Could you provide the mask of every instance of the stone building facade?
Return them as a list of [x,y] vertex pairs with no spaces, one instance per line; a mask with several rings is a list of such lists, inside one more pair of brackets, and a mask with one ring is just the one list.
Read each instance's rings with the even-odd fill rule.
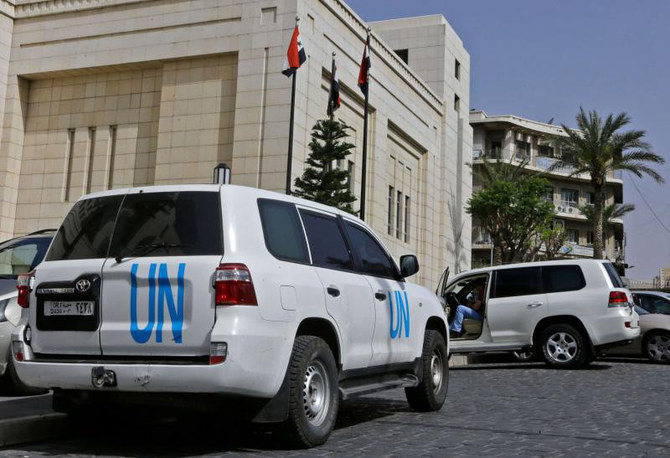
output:
[[159,184],[211,182],[213,166],[224,161],[232,168],[232,183],[284,192],[285,185],[291,81],[280,73],[296,15],[309,58],[297,74],[293,179],[302,174],[312,125],[325,116],[332,51],[336,52],[343,107],[335,114],[350,125],[355,151],[344,166],[353,172],[352,189],[360,197],[363,114],[363,97],[355,85],[367,27],[372,26],[367,220],[395,254],[417,253],[422,267],[416,280],[432,288],[445,266],[457,271],[470,268],[470,223],[462,208],[471,194],[471,174],[466,165],[470,160],[472,133],[467,119],[469,107],[469,54],[442,15],[366,24],[341,0],[0,0],[0,239],[58,225],[73,203],[83,194],[114,188]]

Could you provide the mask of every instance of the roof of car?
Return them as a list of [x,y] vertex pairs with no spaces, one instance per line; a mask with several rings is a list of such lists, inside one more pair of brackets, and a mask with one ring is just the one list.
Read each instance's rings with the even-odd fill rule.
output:
[[587,258],[572,258],[570,259],[564,259],[545,261],[541,261],[521,263],[506,264],[484,267],[470,270],[458,273],[454,278],[466,275],[489,272],[493,270],[496,270],[512,268],[523,268],[540,266],[557,265],[568,264],[573,265],[577,264],[602,263],[612,262],[608,260],[602,260]]
[[37,231],[26,234],[19,236],[0,242],[0,246],[3,246],[9,243],[13,242],[17,242],[25,239],[44,238],[53,238],[58,229],[43,229]]
[[670,297],[670,293],[662,291],[648,290],[632,290],[631,292],[635,294],[641,293],[644,294],[659,295],[667,298]]

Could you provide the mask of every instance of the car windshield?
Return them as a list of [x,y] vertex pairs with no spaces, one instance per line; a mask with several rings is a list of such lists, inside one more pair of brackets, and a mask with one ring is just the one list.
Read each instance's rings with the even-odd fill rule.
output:
[[30,272],[34,268],[42,261],[51,240],[50,236],[38,238],[20,239],[8,242],[0,246],[0,278],[5,279],[15,279],[21,274]]

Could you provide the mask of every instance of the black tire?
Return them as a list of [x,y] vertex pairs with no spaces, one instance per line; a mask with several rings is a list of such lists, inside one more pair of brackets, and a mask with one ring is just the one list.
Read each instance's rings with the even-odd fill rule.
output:
[[4,374],[2,380],[3,391],[8,394],[13,395],[25,396],[32,395],[44,394],[48,392],[48,390],[30,387],[22,382],[19,377],[14,366],[12,354],[10,352],[7,357],[7,366]]
[[587,365],[593,358],[591,354],[588,338],[583,335],[581,331],[569,324],[555,324],[548,327],[542,331],[540,340],[541,344],[542,354],[548,365],[559,368],[578,368]]
[[670,332],[664,331],[651,331],[646,334],[642,343],[642,355],[655,363],[666,364],[670,363]]
[[406,397],[409,404],[414,410],[424,412],[440,410],[445,401],[447,395],[448,381],[448,353],[446,344],[442,334],[434,330],[426,330],[422,354],[422,364],[423,370],[421,382],[415,387],[405,388]]
[[338,377],[336,363],[330,348],[323,339],[313,336],[298,336],[295,341],[288,369],[289,373],[289,416],[283,427],[286,441],[292,446],[307,448],[312,447],[325,443],[333,429],[337,416],[339,405]]

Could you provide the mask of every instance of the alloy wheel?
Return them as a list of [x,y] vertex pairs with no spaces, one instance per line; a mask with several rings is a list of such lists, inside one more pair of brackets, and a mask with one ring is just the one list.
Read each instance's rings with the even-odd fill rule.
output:
[[555,361],[562,363],[566,363],[572,361],[576,356],[578,349],[577,343],[574,337],[568,333],[564,332],[556,332],[550,336],[545,343],[546,351],[549,357]]
[[655,335],[650,338],[647,344],[647,352],[650,358],[655,361],[660,362],[670,362],[670,337],[667,335]]

